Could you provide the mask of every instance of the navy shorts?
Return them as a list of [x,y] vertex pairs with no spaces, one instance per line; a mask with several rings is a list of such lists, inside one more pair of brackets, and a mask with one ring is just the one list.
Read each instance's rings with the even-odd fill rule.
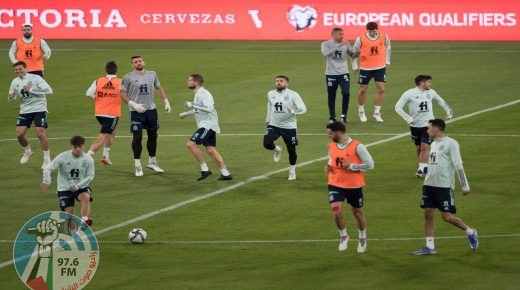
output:
[[59,205],[62,211],[63,211],[68,207],[73,207],[75,203],[75,199],[79,201],[78,197],[81,193],[86,192],[90,195],[90,202],[92,202],[93,201],[91,189],[89,187],[85,187],[80,189],[75,192],[67,191],[58,191],[57,193],[59,201]]
[[369,84],[372,78],[377,82],[386,82],[386,68],[380,68],[382,69],[372,70],[365,70],[361,69],[360,71],[359,78],[359,84],[363,84],[364,85]]
[[19,114],[16,126],[23,126],[29,128],[30,128],[33,121],[34,121],[35,127],[40,127],[47,128],[48,126],[47,121],[47,117],[46,119],[47,114],[44,110],[43,112],[38,112]]
[[140,132],[144,129],[149,130],[157,130],[159,127],[157,111],[156,108],[152,110],[148,110],[143,113],[139,113],[136,111],[131,111],[131,124],[130,131],[131,133]]
[[105,134],[111,134],[115,129],[118,123],[119,118],[117,117],[110,117],[96,116],[96,120],[97,119],[101,126],[101,128],[100,133]]
[[453,189],[447,188],[436,187],[424,185],[422,197],[420,205],[421,208],[435,208],[443,212],[448,212],[454,214],[456,213],[456,208]]
[[426,127],[416,128],[418,127],[410,127],[412,141],[413,141],[415,145],[419,145],[423,143],[430,145],[432,143],[432,139],[430,137],[428,133],[428,128]]
[[203,145],[207,147],[209,146],[216,147],[216,133],[212,129],[200,128],[192,135],[193,136],[189,139],[194,142],[198,145]]
[[277,140],[281,135],[286,144],[289,146],[298,146],[297,131],[296,129],[290,129],[280,128],[275,126],[269,125],[265,134],[265,136],[267,136],[273,139],[273,140]]
[[331,185],[328,185],[329,195],[329,203],[339,202],[343,202],[345,201],[353,207],[356,208],[363,208],[363,195],[362,188],[343,188]]

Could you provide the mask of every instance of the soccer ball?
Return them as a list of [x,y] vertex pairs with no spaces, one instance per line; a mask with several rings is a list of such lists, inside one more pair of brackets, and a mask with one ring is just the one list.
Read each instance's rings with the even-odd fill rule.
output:
[[144,230],[140,228],[135,228],[130,231],[128,235],[128,240],[132,243],[136,244],[140,244],[144,243],[147,238],[147,232]]

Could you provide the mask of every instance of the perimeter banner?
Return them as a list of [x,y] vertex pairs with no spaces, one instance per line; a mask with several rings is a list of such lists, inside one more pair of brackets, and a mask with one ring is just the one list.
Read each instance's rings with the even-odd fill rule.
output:
[[364,31],[364,26],[369,20],[378,22],[381,29],[388,33],[393,40],[520,40],[520,0],[493,1],[489,0],[386,0],[357,1],[347,0],[279,0],[207,1],[116,0],[104,1],[25,0],[21,1],[1,1],[0,6],[0,38],[13,39],[21,35],[21,26],[27,23],[32,24],[37,35],[47,39],[135,39],[182,40],[194,39],[213,40],[318,40],[327,39],[333,26],[345,28],[347,38],[353,38]]

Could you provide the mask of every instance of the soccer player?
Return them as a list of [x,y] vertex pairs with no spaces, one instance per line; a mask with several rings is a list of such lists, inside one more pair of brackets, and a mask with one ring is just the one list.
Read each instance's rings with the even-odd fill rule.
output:
[[95,175],[94,162],[90,155],[84,153],[85,138],[81,136],[73,136],[70,140],[71,150],[61,153],[48,165],[44,168],[43,175],[43,180],[39,187],[43,191],[47,190],[51,182],[51,174],[54,170],[58,170],[57,183],[57,193],[61,210],[69,213],[74,214],[74,206],[75,200],[79,201],[81,205],[81,218],[89,227],[92,223],[90,216],[90,203],[93,202],[91,189],[88,187],[93,180]]
[[[428,121],[434,118],[432,100],[434,100],[445,110],[447,119],[451,119],[453,114],[452,110],[446,102],[431,88],[432,82],[432,77],[428,75],[418,75],[415,79],[416,87],[408,90],[401,96],[395,106],[395,110],[410,126],[412,140],[416,146],[419,163],[419,167],[416,173],[417,178],[421,178],[425,176],[427,172],[427,163],[430,145],[432,141],[429,137],[428,132]],[[406,113],[403,109],[404,105],[408,105],[409,113]]]
[[53,93],[52,89],[46,81],[38,75],[34,74],[28,74],[26,62],[20,61],[13,64],[14,71],[17,76],[11,83],[8,95],[8,100],[12,101],[18,97],[20,100],[20,111],[16,127],[16,133],[19,143],[23,147],[24,152],[20,161],[21,164],[26,164],[29,160],[33,153],[27,138],[27,132],[33,122],[35,126],[36,134],[40,142],[43,152],[43,164],[42,168],[51,161],[50,154],[50,148],[46,134],[47,122],[47,104],[46,95]]
[[267,130],[264,136],[263,145],[265,149],[274,151],[274,162],[279,162],[281,157],[282,148],[274,143],[281,135],[286,145],[289,156],[289,175],[288,180],[296,180],[296,163],[297,159],[296,146],[298,145],[297,132],[297,124],[296,115],[305,113],[307,109],[303,101],[298,93],[288,88],[289,78],[283,75],[280,75],[275,78],[275,90],[268,91],[267,98],[267,113],[266,122]]
[[332,39],[326,41],[321,44],[321,53],[325,56],[326,62],[325,78],[327,87],[328,99],[329,117],[330,123],[336,120],[335,106],[336,100],[336,96],[338,85],[341,87],[342,99],[342,108],[341,121],[346,124],[349,104],[350,92],[350,77],[348,67],[346,60],[347,54],[354,58],[359,57],[359,52],[352,49],[351,44],[343,40],[344,34],[343,29],[337,27],[332,29],[331,34]]
[[366,33],[358,37],[353,46],[355,50],[360,50],[359,65],[357,58],[352,60],[352,66],[355,73],[359,70],[359,83],[360,85],[358,93],[359,115],[361,122],[366,122],[367,118],[365,114],[365,110],[366,96],[368,85],[373,77],[376,87],[375,107],[373,117],[376,122],[383,122],[381,115],[381,107],[383,102],[386,78],[386,67],[390,65],[391,47],[390,39],[387,34],[378,30],[378,26],[376,22],[369,22],[366,26]]
[[363,194],[362,189],[365,184],[364,171],[374,169],[374,162],[366,147],[357,140],[355,140],[345,135],[346,129],[345,125],[340,122],[335,122],[327,124],[327,132],[331,141],[328,145],[329,161],[324,169],[328,176],[329,201],[333,216],[335,222],[340,234],[340,242],[338,248],[339,251],[346,251],[349,238],[343,214],[343,203],[346,201],[350,206],[351,211],[357,223],[359,236],[357,250],[358,253],[364,253],[367,249],[366,221],[363,209]]
[[33,36],[33,28],[31,24],[24,24],[22,27],[22,37],[18,38],[13,42],[9,51],[9,55],[10,59],[13,64],[23,60],[27,65],[28,73],[36,74],[44,78],[44,59],[47,60],[51,57],[51,50],[47,43],[41,38]]
[[114,61],[110,61],[106,64],[105,68],[107,75],[96,79],[88,89],[86,93],[87,96],[93,98],[95,103],[95,116],[101,126],[101,128],[99,136],[89,149],[88,154],[92,156],[103,146],[103,155],[101,162],[106,165],[112,165],[109,155],[110,149],[116,134],[116,127],[121,114],[121,102],[120,93],[122,80],[116,76],[118,67]]
[[455,171],[460,181],[462,192],[464,196],[470,194],[470,189],[466,175],[464,170],[460,153],[459,145],[457,141],[445,135],[445,129],[446,125],[443,119],[434,119],[429,121],[428,126],[428,132],[430,136],[434,140],[431,145],[428,163],[428,170],[424,182],[422,198],[420,206],[424,209],[426,245],[412,254],[414,255],[429,255],[437,253],[434,243],[434,232],[435,228],[434,221],[435,208],[440,211],[443,220],[465,231],[468,237],[471,250],[477,250],[479,242],[476,229],[471,228],[455,215],[456,211],[454,192],[455,184],[454,177]]
[[197,130],[187,143],[187,147],[193,155],[201,167],[200,175],[197,179],[198,181],[203,180],[210,176],[213,173],[209,169],[200,150],[197,145],[204,145],[207,152],[221,171],[221,175],[217,180],[232,180],[233,178],[231,174],[225,165],[224,160],[216,149],[216,134],[221,132],[218,123],[218,116],[215,107],[213,97],[209,91],[203,87],[204,79],[202,75],[198,74],[191,74],[187,81],[188,88],[194,90],[195,95],[193,102],[185,102],[186,107],[192,108],[190,111],[184,112],[178,116],[182,119],[194,115],[197,125]]
[[156,73],[153,71],[145,70],[145,62],[141,56],[131,56],[131,62],[134,70],[123,77],[121,88],[121,98],[129,104],[131,119],[131,133],[133,134],[132,147],[134,156],[135,176],[143,176],[142,166],[140,160],[142,149],[142,130],[146,128],[147,134],[147,148],[149,155],[149,159],[147,167],[159,173],[165,172],[158,165],[156,158],[157,141],[159,125],[158,120],[158,116],[154,99],[154,89],[164,102],[165,113],[171,113],[171,108],[165,92],[160,83]]

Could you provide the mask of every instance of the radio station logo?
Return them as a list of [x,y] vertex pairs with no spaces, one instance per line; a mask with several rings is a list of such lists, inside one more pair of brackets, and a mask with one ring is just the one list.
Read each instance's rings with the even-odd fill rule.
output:
[[313,28],[317,24],[318,18],[318,13],[317,9],[311,6],[307,6],[293,5],[287,14],[288,21],[296,30],[296,32],[301,32],[306,29]]
[[82,289],[91,281],[99,264],[99,248],[97,240],[91,228],[78,217],[68,213],[59,211],[50,211],[35,216],[22,227],[16,238],[13,249],[13,259],[16,271],[23,283],[31,289],[39,290],[44,289]]

